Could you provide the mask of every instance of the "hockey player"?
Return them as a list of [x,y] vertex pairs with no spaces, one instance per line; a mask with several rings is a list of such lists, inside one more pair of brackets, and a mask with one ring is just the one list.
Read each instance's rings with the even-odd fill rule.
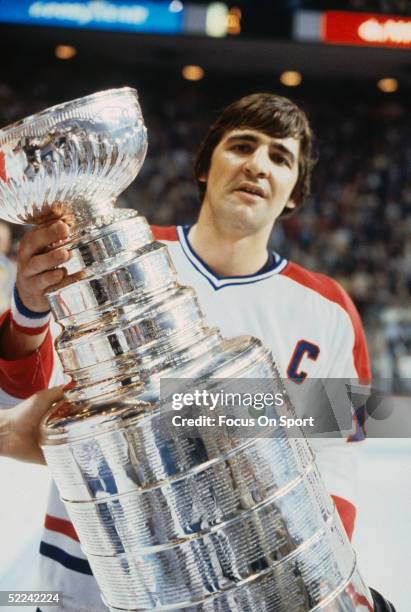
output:
[[[321,274],[311,272],[266,249],[274,222],[301,206],[309,190],[312,165],[312,134],[305,113],[288,99],[270,94],[255,94],[241,99],[227,107],[212,126],[198,153],[195,170],[201,198],[201,207],[197,223],[191,227],[153,228],[154,235],[168,245],[181,283],[195,288],[208,325],[220,327],[222,334],[227,337],[245,334],[258,337],[271,349],[281,375],[299,385],[313,378],[355,378],[366,384],[371,376],[366,344],[360,318],[349,297],[335,281]],[[52,345],[53,332],[44,291],[63,280],[64,270],[56,267],[68,260],[69,251],[45,252],[47,245],[68,240],[69,228],[62,219],[44,227],[37,227],[29,231],[22,240],[19,252],[17,277],[11,310],[2,317],[0,369],[4,403],[28,396],[39,389],[61,382],[61,368]],[[100,596],[87,561],[79,546],[77,535],[53,486],[41,548],[40,589],[63,591],[66,610],[96,612],[102,609]],[[353,489],[355,482],[355,448],[362,437],[360,431],[349,438],[317,445],[317,462],[350,537],[354,528],[355,512]]]

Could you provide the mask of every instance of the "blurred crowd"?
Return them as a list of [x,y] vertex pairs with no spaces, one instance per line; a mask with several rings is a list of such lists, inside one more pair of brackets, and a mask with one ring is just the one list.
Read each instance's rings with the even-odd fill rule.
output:
[[[344,3],[347,5],[346,10],[355,10],[378,13],[383,13],[387,14],[409,16],[411,12],[410,4],[409,0],[348,0]],[[329,8],[333,8],[332,4],[331,2]]]
[[288,0],[289,7],[293,9],[299,8],[302,9],[336,10],[359,11],[373,13],[382,13],[387,14],[409,16],[411,13],[411,9],[409,0]]
[[[366,100],[356,97],[353,101],[337,92],[326,97],[313,90],[297,101],[307,110],[315,132],[318,162],[313,175],[312,194],[301,211],[275,227],[271,239],[271,245],[283,255],[311,269],[331,275],[341,283],[353,298],[365,323],[375,371],[378,376],[389,378],[411,377],[411,326],[410,305],[411,283],[411,128],[404,101],[390,101],[377,96]],[[120,198],[120,205],[137,208],[155,224],[193,223],[199,210],[198,195],[192,169],[193,155],[210,122],[220,108],[237,96],[234,90],[224,93],[218,88],[183,85],[164,98],[155,87],[151,90],[142,88],[142,105],[149,132],[149,153],[137,180]],[[2,126],[56,101],[47,99],[47,88],[40,88],[34,102],[18,96],[9,86],[0,84],[0,122]],[[251,92],[242,86],[241,94]]]

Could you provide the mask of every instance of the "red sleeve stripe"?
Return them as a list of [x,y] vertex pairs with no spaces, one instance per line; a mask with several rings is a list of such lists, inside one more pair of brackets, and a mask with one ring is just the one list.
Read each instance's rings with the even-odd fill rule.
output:
[[337,282],[325,275],[308,271],[294,263],[290,262],[281,274],[308,288],[312,289],[327,299],[337,304],[345,310],[349,316],[354,330],[355,341],[353,349],[353,355],[354,365],[359,379],[362,384],[369,384],[371,380],[371,370],[367,346],[365,336],[360,318],[357,309],[348,295]]
[[[8,394],[19,399],[25,399],[37,391],[48,388],[53,369],[54,361],[54,353],[52,337],[49,329],[48,332],[41,346],[35,351],[26,357],[15,360],[8,360],[0,358],[0,387]],[[2,327],[9,325],[10,319],[10,311],[8,311],[0,317],[0,334]]]
[[[360,593],[356,592],[354,587],[352,583],[347,586],[347,590],[353,602],[356,607],[355,610],[359,606],[363,606],[369,612],[376,612],[374,607],[366,596]],[[391,612],[394,609],[390,606]]]
[[354,529],[355,523],[356,513],[356,509],[354,505],[346,499],[333,495],[332,494],[332,498],[335,504],[337,510],[341,519],[346,532],[350,541],[351,541]]
[[3,325],[6,325],[9,320],[11,312],[10,313],[10,309],[8,309],[1,315],[0,316],[0,328],[3,328]]
[[168,241],[178,241],[177,227],[175,226],[163,227],[154,225],[150,225],[151,229],[153,233],[154,239],[161,241],[163,240]]
[[69,521],[52,516],[47,514],[45,518],[44,524],[45,528],[51,531],[57,532],[67,536],[76,541],[79,541],[79,539],[72,523]]
[[25,327],[17,323],[12,316],[11,319],[11,325],[18,331],[23,334],[28,335],[38,335],[46,331],[49,326],[49,322],[46,323],[40,327]]

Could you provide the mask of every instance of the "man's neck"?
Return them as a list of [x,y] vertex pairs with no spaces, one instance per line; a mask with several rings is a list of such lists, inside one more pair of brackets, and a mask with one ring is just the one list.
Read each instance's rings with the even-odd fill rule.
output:
[[255,235],[238,236],[234,237],[218,230],[214,225],[200,223],[201,219],[191,228],[189,234],[189,241],[196,254],[207,264],[215,274],[222,277],[251,275],[256,273],[266,264],[268,256],[266,241]]

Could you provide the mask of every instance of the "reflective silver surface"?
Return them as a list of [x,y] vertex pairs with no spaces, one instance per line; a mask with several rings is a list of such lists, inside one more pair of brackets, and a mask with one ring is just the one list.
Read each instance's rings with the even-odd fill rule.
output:
[[120,209],[113,212],[113,223],[100,229],[94,236],[90,231],[88,235],[89,240],[85,240],[83,236],[70,244],[70,258],[64,265],[69,275],[83,271],[87,268],[88,274],[102,272],[107,270],[111,259],[116,258],[116,265],[121,261],[121,255],[126,262],[131,253],[151,241],[152,237],[151,231],[145,218],[140,216],[136,212],[129,209]]
[[41,223],[62,215],[72,219],[73,225],[101,226],[113,219],[113,203],[118,196],[135,178],[144,160],[147,146],[147,136],[135,90],[125,87],[101,92],[76,100],[58,105],[26,118],[0,131],[0,152],[4,168],[4,179],[0,181],[1,218],[14,223]]
[[78,332],[74,334],[64,333],[59,339],[57,345],[61,361],[66,371],[70,371],[88,367],[108,360],[138,349],[148,344],[154,345],[158,341],[166,338],[170,340],[178,334],[187,334],[191,331],[200,331],[203,326],[201,319],[201,312],[194,292],[187,289],[180,288],[172,294],[165,293],[163,301],[158,302],[153,306],[139,311],[134,308],[127,312],[124,308],[118,315],[116,322],[111,327],[107,326],[100,332],[94,330]]
[[[169,416],[159,384],[165,378],[201,380],[207,386],[228,378],[265,379],[271,390],[285,392],[269,351],[253,337],[223,340],[218,330],[206,327],[194,290],[179,285],[166,246],[154,241],[146,221],[133,211],[113,209],[114,199],[135,176],[145,156],[146,134],[135,92],[127,88],[101,93],[51,109],[0,132],[0,152],[6,160],[7,180],[0,181],[0,216],[9,220],[43,223],[62,214],[73,228],[67,279],[48,293],[50,308],[63,330],[55,345],[65,370],[75,381],[63,399],[46,417],[42,426],[42,448],[106,603],[111,610],[176,610],[233,612],[304,612],[308,611],[348,612],[372,609],[371,597],[357,570],[355,556],[317,470],[309,444],[304,438],[289,439],[281,427],[269,438],[243,438],[233,427],[202,428],[196,437],[188,437],[184,428],[163,426]],[[282,413],[294,416],[293,406],[287,401]]]

